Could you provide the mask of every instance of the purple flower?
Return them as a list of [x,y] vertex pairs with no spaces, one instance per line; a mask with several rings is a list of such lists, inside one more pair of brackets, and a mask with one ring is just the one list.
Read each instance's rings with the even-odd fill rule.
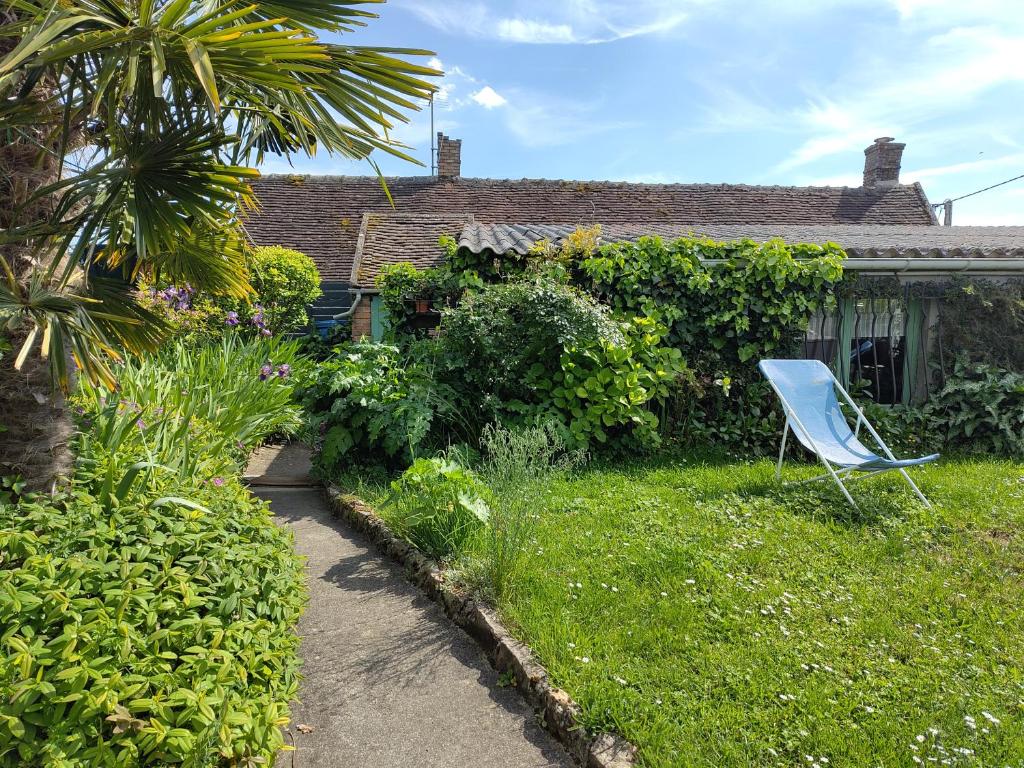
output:
[[272,336],[272,332],[268,329],[266,328],[262,328],[260,332],[262,336],[267,337],[268,337]]
[[286,378],[290,375],[291,371],[291,367],[287,364],[283,364],[277,368],[277,373],[278,377],[282,378]]
[[273,373],[273,368],[271,364],[267,363],[262,366],[260,370],[260,381],[266,381]]
[[215,477],[211,480],[216,487],[220,487],[224,485],[224,481],[223,478],[219,477]]
[[136,422],[136,426],[141,430],[145,430],[146,426],[145,422],[141,419],[138,419]]
[[237,326],[239,323],[239,317],[237,311],[229,311],[226,316],[225,324],[231,326]]

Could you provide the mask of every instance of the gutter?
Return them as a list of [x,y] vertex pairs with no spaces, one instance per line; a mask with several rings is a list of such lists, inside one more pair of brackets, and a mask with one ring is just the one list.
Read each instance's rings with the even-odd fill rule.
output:
[[[966,273],[978,273],[1012,275],[1024,275],[1024,258],[983,258],[845,258],[842,263],[844,270],[860,272],[906,273],[944,275]],[[726,263],[725,260],[701,260],[705,265],[712,266]]]

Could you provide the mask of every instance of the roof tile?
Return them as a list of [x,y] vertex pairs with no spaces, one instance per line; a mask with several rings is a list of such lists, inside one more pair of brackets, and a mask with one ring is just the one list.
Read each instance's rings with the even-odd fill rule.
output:
[[[724,184],[640,184],[612,182],[413,177],[390,178],[386,180],[395,207],[390,204],[377,177],[305,176],[267,175],[252,184],[260,207],[244,217],[249,240],[259,245],[281,245],[299,250],[314,258],[325,282],[350,281],[364,214],[428,214],[448,224],[467,215],[483,223],[530,222],[533,228],[554,224],[668,224],[687,228],[702,224],[731,225],[804,225],[858,223],[934,225],[934,219],[920,185],[898,186],[889,189],[728,185]],[[374,257],[372,250],[387,243],[382,236],[363,249],[363,258],[393,259],[390,251]],[[433,230],[421,237],[405,232],[402,236],[419,239],[409,252],[416,254],[433,235]]]

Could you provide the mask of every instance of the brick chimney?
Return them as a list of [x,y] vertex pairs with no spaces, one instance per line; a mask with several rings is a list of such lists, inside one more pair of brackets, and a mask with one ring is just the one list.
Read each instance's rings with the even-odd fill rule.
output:
[[865,156],[865,163],[863,177],[863,186],[870,188],[887,188],[895,186],[899,183],[902,153],[906,145],[902,143],[895,143],[893,137],[881,137],[874,140],[873,144],[864,150]]
[[439,177],[444,178],[459,177],[461,172],[461,139],[452,139],[439,132],[437,136],[437,171]]

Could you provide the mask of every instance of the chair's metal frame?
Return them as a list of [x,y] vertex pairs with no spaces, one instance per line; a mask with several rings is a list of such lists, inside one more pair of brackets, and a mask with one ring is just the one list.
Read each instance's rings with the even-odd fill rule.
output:
[[[824,457],[812,435],[802,424],[796,414],[772,379],[768,378],[769,383],[781,402],[786,416],[786,420],[776,470],[776,478],[781,481],[781,472],[791,421],[807,439],[819,459],[825,466],[827,473],[795,484],[799,485],[826,479],[830,477],[839,487],[845,498],[855,509],[860,510],[842,480],[848,477],[851,482],[894,470],[898,471],[927,508],[932,508],[931,504],[903,467],[862,470],[857,466],[833,468],[832,464]],[[867,419],[863,412],[833,374],[829,371],[834,386],[857,415],[854,436],[859,437],[860,426],[864,425],[889,460],[898,461],[887,445]],[[849,477],[859,471],[865,473],[858,477]]]

